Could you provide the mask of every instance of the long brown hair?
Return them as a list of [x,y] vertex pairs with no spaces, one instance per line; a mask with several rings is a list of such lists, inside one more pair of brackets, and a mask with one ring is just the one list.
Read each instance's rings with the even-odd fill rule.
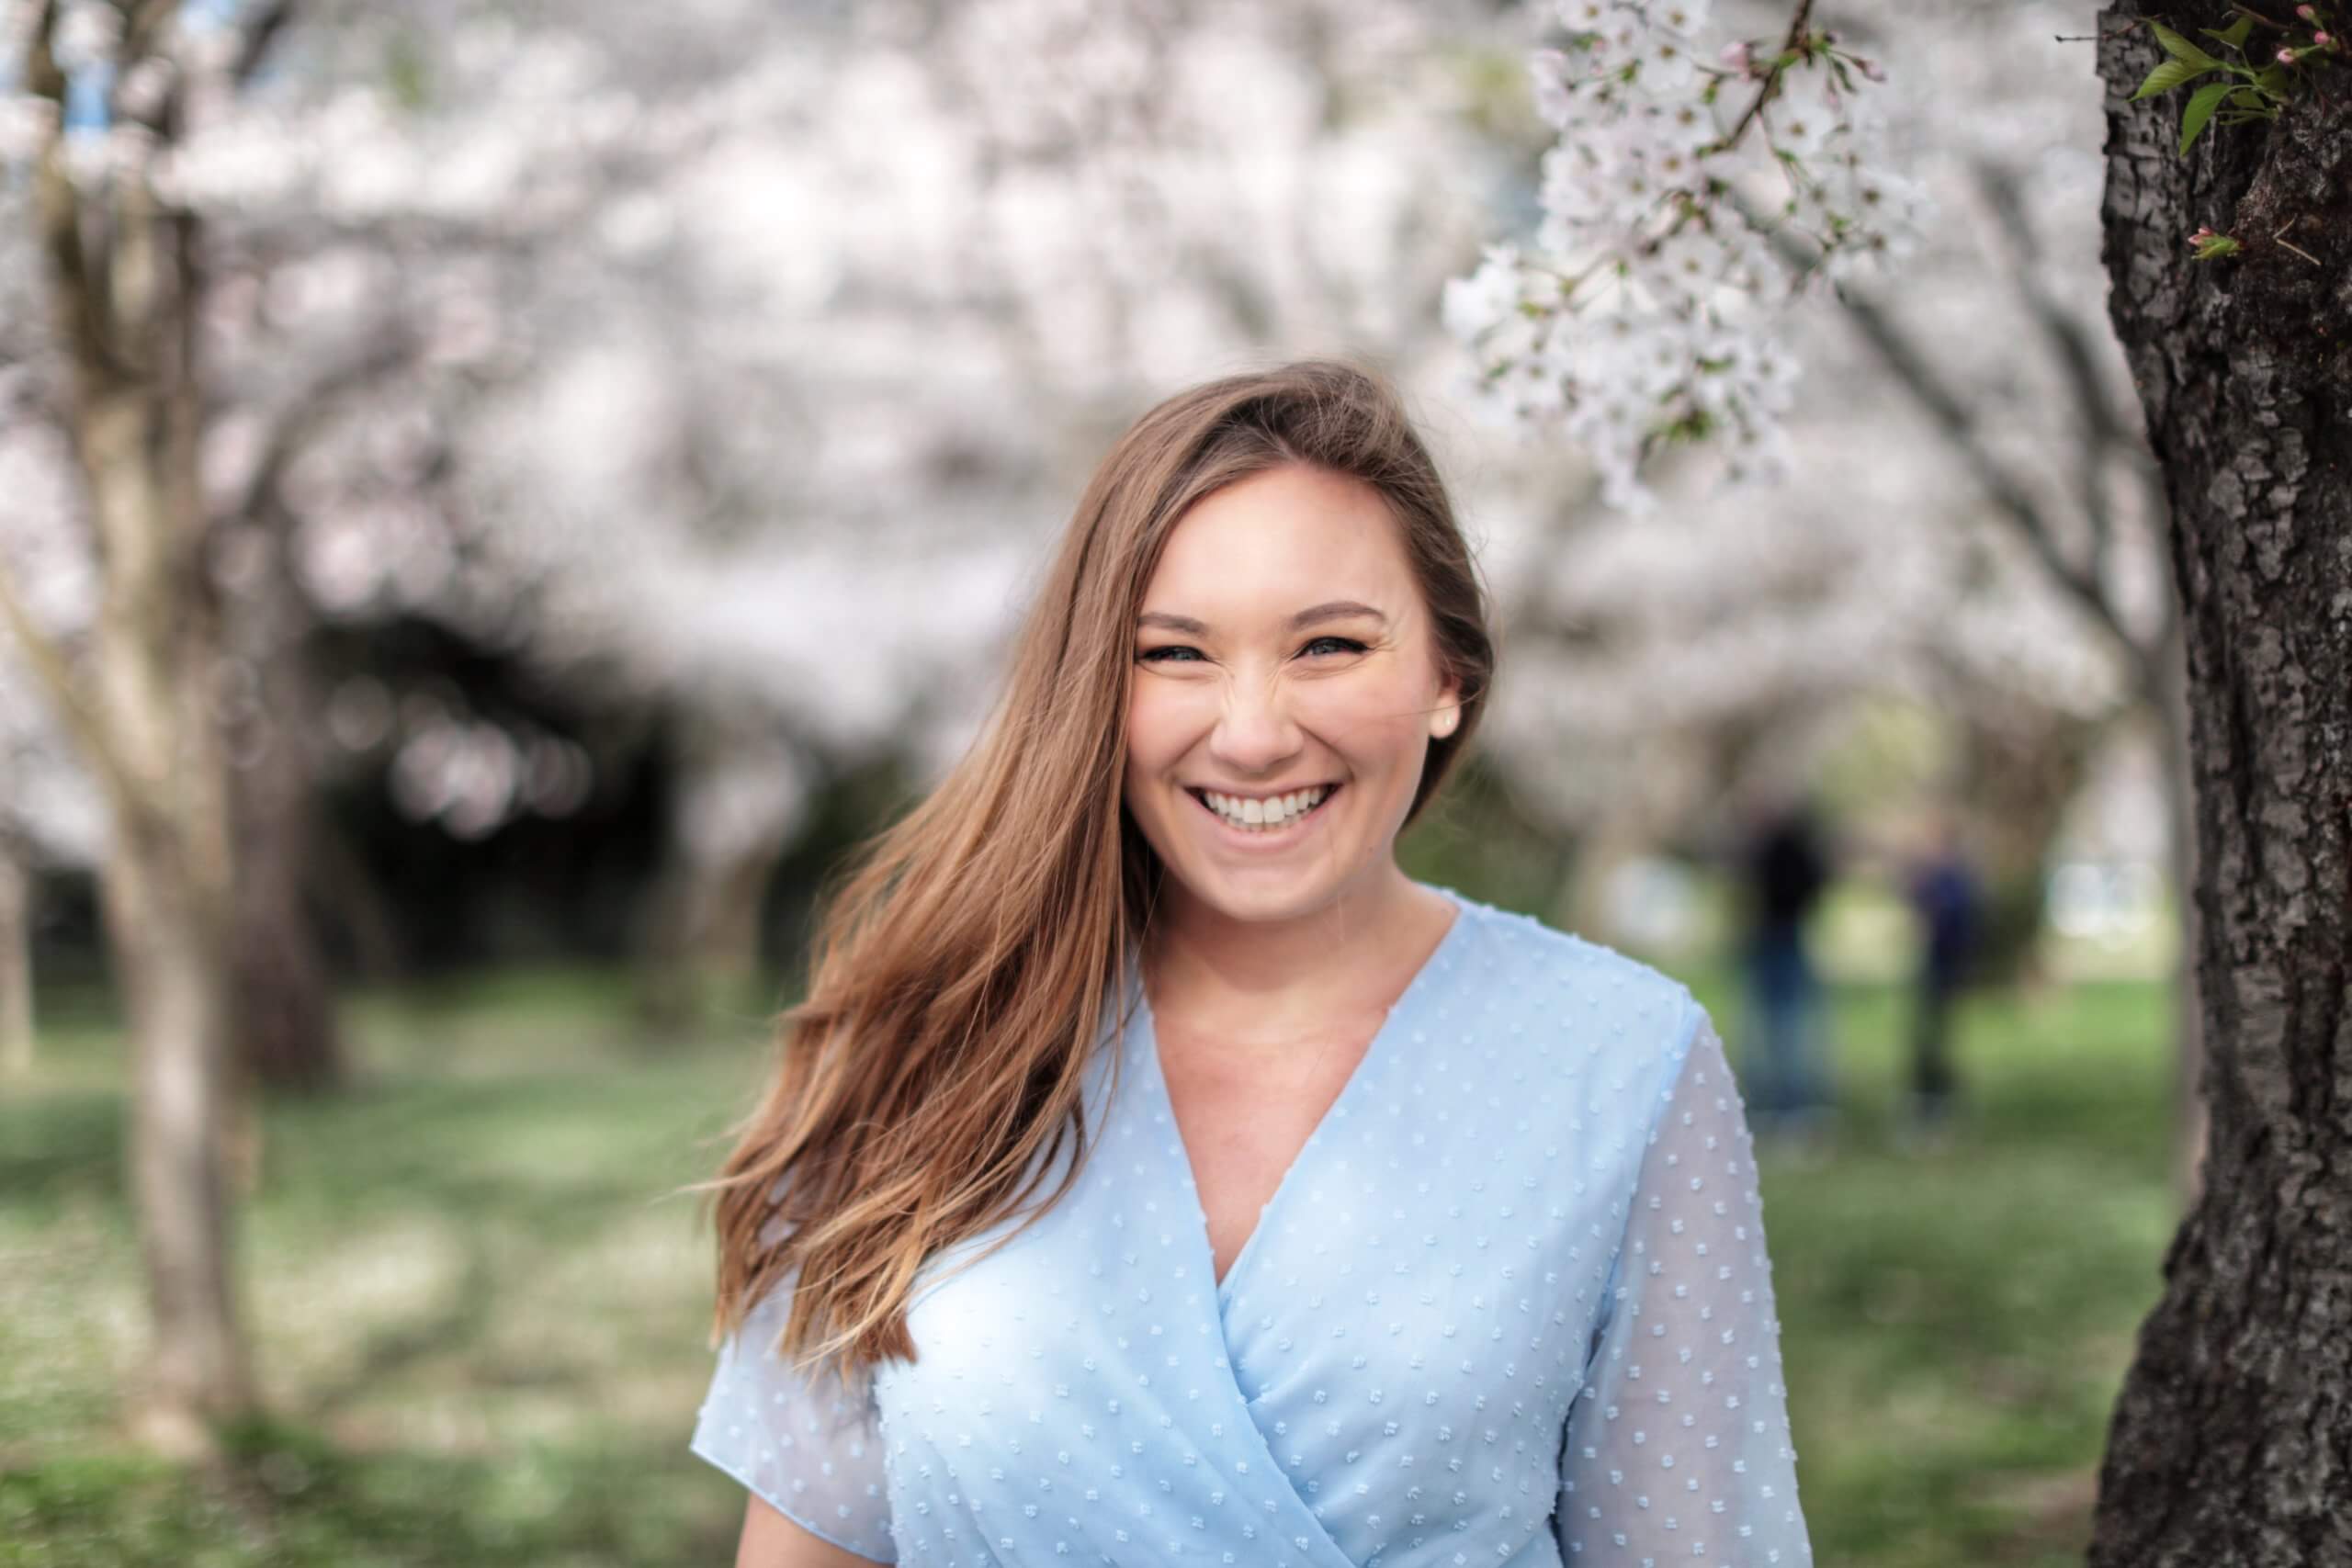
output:
[[1381,375],[1339,362],[1307,361],[1216,380],[1178,394],[1146,412],[1117,442],[1088,484],[1016,642],[1007,682],[978,740],[925,799],[870,843],[835,883],[820,923],[806,999],[780,1014],[775,1076],[718,1177],[718,1335],[730,1332],[770,1289],[794,1281],[781,1350],[853,1376],[886,1358],[915,1359],[904,1313],[925,1259],[1016,1214],[1071,1139],[1075,1156],[1031,1220],[1068,1190],[1088,1146],[1080,1089],[1106,1000],[1141,943],[1161,873],[1157,855],[1124,818],[1125,721],[1142,597],[1170,531],[1192,505],[1252,473],[1299,462],[1360,479],[1385,499],[1431,617],[1438,660],[1461,689],[1461,722],[1430,748],[1407,820],[1417,818],[1476,730],[1494,667],[1486,597],[1439,473],[1394,389]]

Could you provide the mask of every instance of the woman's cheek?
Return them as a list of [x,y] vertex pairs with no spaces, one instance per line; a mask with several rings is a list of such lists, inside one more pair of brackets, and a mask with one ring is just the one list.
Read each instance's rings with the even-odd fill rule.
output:
[[1338,747],[1384,749],[1400,742],[1417,728],[1421,718],[1413,709],[1412,695],[1390,681],[1327,682],[1304,695],[1297,708],[1303,718]]
[[1175,688],[1175,682],[1159,682],[1136,691],[1127,708],[1126,784],[1130,807],[1140,797],[1158,810],[1169,773],[1199,741],[1207,729],[1193,710],[1198,703],[1186,700],[1194,694]]
[[1164,697],[1154,688],[1138,687],[1129,702],[1127,716],[1128,745],[1131,770],[1148,769],[1161,760],[1160,754],[1169,745],[1170,716]]

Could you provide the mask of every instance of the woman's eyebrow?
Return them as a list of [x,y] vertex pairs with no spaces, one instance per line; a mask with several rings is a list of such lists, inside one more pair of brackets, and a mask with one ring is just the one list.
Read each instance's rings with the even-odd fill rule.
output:
[[[1327,620],[1366,615],[1386,625],[1387,617],[1378,609],[1357,601],[1332,601],[1300,611],[1289,617],[1287,628],[1295,630]],[[1206,624],[1193,618],[1165,612],[1143,612],[1137,618],[1138,627],[1150,626],[1197,636],[1206,636],[1210,629]]]
[[1387,617],[1380,610],[1360,602],[1343,600],[1329,602],[1299,612],[1290,618],[1289,625],[1292,629],[1298,629],[1329,619],[1367,616],[1386,624]]

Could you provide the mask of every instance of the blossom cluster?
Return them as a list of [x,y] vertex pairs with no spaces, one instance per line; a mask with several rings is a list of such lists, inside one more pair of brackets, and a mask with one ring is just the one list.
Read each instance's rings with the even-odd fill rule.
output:
[[2329,18],[2313,4],[2302,4],[2296,7],[2296,17],[2312,28],[2312,44],[2303,47],[2285,46],[2278,51],[2276,58],[2279,63],[2296,65],[2305,54],[2329,51],[2341,51],[2343,46],[2338,38],[2329,30]]
[[[1474,274],[1448,283],[1442,308],[1447,329],[1474,350],[1480,402],[1539,428],[1558,428],[1592,456],[1608,505],[1640,511],[1654,500],[1639,473],[1644,457],[1665,441],[1723,442],[1726,479],[1777,476],[1786,465],[1782,416],[1791,403],[1796,364],[1779,338],[1786,310],[1815,271],[1840,284],[1865,266],[1893,262],[1913,247],[1924,202],[1918,186],[1883,166],[1882,122],[1857,85],[1883,73],[1809,25],[1810,5],[1801,5],[1785,43],[1718,45],[1709,37],[1710,0],[1560,0],[1566,44],[1537,51],[1532,62],[1536,108],[1559,136],[1542,159],[1541,220],[1531,248],[1495,244]],[[1818,266],[1792,266],[1775,255],[1775,240],[1799,238]]]

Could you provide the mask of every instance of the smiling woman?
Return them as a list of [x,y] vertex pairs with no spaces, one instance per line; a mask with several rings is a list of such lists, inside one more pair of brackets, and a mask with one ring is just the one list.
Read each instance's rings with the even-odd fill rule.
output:
[[1474,731],[1494,666],[1482,592],[1436,469],[1388,386],[1361,369],[1317,361],[1207,384],[1154,408],[1115,446],[1086,491],[1023,630],[1003,696],[973,751],[870,852],[830,904],[807,1001],[785,1015],[777,1074],[718,1179],[720,1360],[693,1446],[751,1490],[739,1563],[1091,1562],[1417,1568],[1472,1561],[1796,1563],[1807,1559],[1747,1124],[1718,1042],[1687,991],[1653,969],[1401,872],[1395,847]]
[[[1165,923],[1193,931],[1207,908],[1252,925],[1255,948],[1279,929],[1293,942],[1317,942],[1316,909],[1394,910],[1400,878],[1388,850],[1413,806],[1430,739],[1455,727],[1463,682],[1445,670],[1396,525],[1381,493],[1359,479],[1291,461],[1232,482],[1194,503],[1170,535],[1146,588],[1126,723],[1125,804],[1131,819],[1167,871]],[[1258,960],[1261,974],[1296,977],[1315,971],[1271,952]],[[1303,810],[1307,791],[1322,804]]]

